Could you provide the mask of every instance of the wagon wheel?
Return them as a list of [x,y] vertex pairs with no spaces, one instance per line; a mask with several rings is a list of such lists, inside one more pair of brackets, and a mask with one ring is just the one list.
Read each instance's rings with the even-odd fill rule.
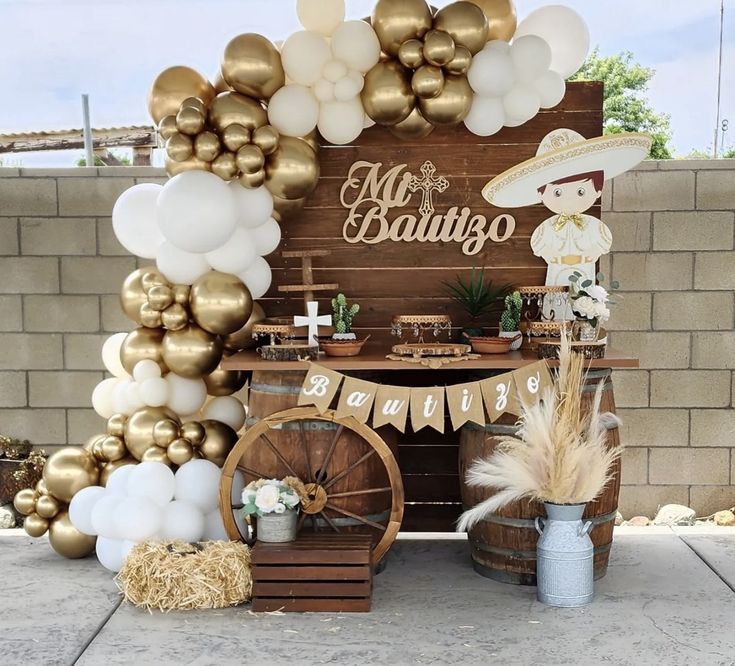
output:
[[[396,538],[403,517],[404,495],[400,472],[393,454],[381,437],[368,426],[351,417],[337,417],[333,410],[321,414],[315,407],[298,407],[274,414],[258,422],[246,431],[229,454],[223,467],[219,503],[226,531],[231,540],[246,540],[235,520],[234,513],[241,505],[232,501],[233,476],[238,469],[244,474],[246,483],[259,478],[299,477],[306,485],[310,501],[302,506],[299,521],[299,531],[346,533],[345,521],[366,528],[379,537],[373,548],[373,565],[380,561]],[[316,455],[308,440],[304,425],[309,422],[333,423],[336,427],[322,455]],[[342,506],[349,501],[378,496],[390,499],[390,513],[381,517],[365,515]],[[342,491],[339,486],[350,488],[351,479],[359,483],[359,476],[365,465],[381,464],[387,483]],[[287,428],[296,433],[298,445],[281,451],[273,434]],[[262,469],[250,467],[242,461],[247,451],[267,453],[266,461],[261,460]],[[358,437],[363,450],[355,452],[355,437],[346,438],[347,430]]]

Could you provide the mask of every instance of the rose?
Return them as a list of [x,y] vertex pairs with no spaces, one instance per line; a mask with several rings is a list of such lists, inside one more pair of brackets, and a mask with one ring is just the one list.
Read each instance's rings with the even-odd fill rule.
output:
[[275,507],[274,510],[276,514],[281,514],[285,512],[286,510],[286,506],[282,503],[279,502]]
[[607,321],[610,316],[610,312],[608,308],[602,303],[596,303],[594,309],[594,316],[603,321]]
[[289,508],[293,508],[300,503],[300,499],[296,493],[292,490],[284,492],[281,496],[281,501]]
[[265,485],[258,489],[255,499],[255,506],[261,511],[265,513],[272,513],[279,502],[279,491],[277,486],[268,484],[270,485]]
[[586,318],[591,318],[595,316],[594,311],[595,303],[592,298],[586,296],[582,296],[573,301],[573,310],[577,313]]
[[609,293],[605,288],[600,285],[594,285],[586,289],[589,296],[600,303],[604,303],[608,301],[609,297]]

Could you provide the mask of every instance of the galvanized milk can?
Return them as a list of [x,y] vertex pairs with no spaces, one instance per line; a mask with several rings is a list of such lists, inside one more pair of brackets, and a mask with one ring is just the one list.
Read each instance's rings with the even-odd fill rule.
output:
[[586,605],[593,600],[593,543],[588,535],[594,523],[590,522],[583,523],[581,519],[585,509],[585,504],[573,505],[564,505],[545,503],[547,518],[536,518],[535,524],[540,536],[537,546],[537,597],[540,602],[548,605],[560,607],[576,607]]

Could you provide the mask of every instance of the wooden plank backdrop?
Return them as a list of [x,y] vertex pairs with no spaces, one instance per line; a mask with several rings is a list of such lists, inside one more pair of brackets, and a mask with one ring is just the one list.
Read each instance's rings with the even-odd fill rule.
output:
[[[570,82],[564,101],[519,128],[507,128],[488,138],[474,136],[463,127],[437,130],[422,140],[399,140],[381,127],[367,129],[353,146],[323,146],[320,153],[321,177],[317,188],[302,213],[284,223],[282,250],[329,249],[332,255],[314,260],[314,280],[318,283],[336,282],[349,299],[362,305],[355,327],[360,334],[371,334],[374,340],[390,343],[390,323],[393,313],[448,313],[459,327],[467,323],[461,310],[447,297],[442,281],[461,275],[468,279],[473,266],[485,267],[486,276],[498,284],[529,285],[544,284],[546,264],[532,253],[529,243],[532,232],[550,214],[542,205],[508,211],[491,207],[480,195],[486,182],[514,164],[534,156],[542,138],[553,129],[570,128],[588,138],[602,134],[602,84],[597,82]],[[420,175],[420,166],[428,159],[436,166],[436,175],[446,177],[451,187],[434,197],[437,215],[453,206],[466,207],[490,220],[506,212],[512,215],[518,224],[511,238],[503,243],[487,242],[480,253],[470,257],[462,253],[462,243],[383,242],[375,245],[351,244],[342,239],[342,228],[349,211],[340,203],[340,191],[352,164],[359,160],[382,164],[381,176],[393,165],[406,164],[409,172]],[[417,531],[451,530],[460,511],[457,436],[448,425],[445,436],[427,429],[401,437],[398,456],[407,495],[403,529]],[[276,286],[301,283],[300,260],[269,256],[274,275],[273,286],[262,303],[269,316],[290,316],[303,312],[301,297],[282,297]],[[448,372],[407,374],[402,384],[458,383],[467,379]],[[417,215],[422,193],[415,193],[404,210],[390,210],[389,220],[402,212]],[[329,294],[319,295],[321,313],[330,312]],[[384,381],[401,384],[391,373]],[[589,213],[600,217],[599,204]],[[497,319],[483,324],[497,326]]]

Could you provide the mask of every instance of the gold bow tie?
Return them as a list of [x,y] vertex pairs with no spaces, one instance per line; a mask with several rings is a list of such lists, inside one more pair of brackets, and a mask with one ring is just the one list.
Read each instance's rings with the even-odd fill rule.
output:
[[561,231],[570,221],[580,230],[584,230],[585,226],[585,223],[581,214],[574,214],[570,215],[560,214],[554,224],[554,230],[557,232]]

